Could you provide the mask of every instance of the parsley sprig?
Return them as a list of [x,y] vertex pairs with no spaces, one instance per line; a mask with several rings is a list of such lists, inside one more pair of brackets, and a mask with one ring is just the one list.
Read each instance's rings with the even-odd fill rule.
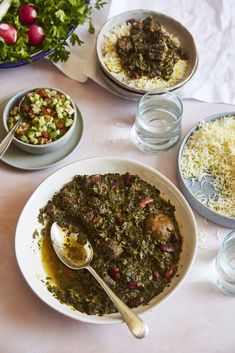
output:
[[[7,14],[2,21],[6,23],[11,24],[17,29],[17,42],[13,45],[7,45],[0,37],[0,63],[24,61],[31,61],[33,55],[37,53],[41,50],[49,51],[54,50],[49,56],[54,63],[60,61],[64,62],[68,60],[70,53],[68,44],[66,40],[68,38],[69,43],[73,46],[82,44],[83,43],[77,34],[73,32],[76,27],[85,23],[88,22],[88,30],[90,33],[94,33],[94,28],[92,18],[92,11],[95,9],[100,10],[105,4],[105,2],[101,0],[97,0],[92,4],[85,0],[60,0],[56,1],[52,0],[15,0],[12,5]],[[34,4],[38,14],[36,21],[36,23],[42,26],[45,32],[45,39],[41,48],[31,46],[28,42],[27,32],[28,28],[20,22],[18,14],[20,4],[24,4]]]

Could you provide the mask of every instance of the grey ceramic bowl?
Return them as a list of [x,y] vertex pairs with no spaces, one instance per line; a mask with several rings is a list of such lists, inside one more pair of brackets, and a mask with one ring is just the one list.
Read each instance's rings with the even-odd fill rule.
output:
[[159,89],[159,94],[166,90],[172,91],[182,86],[191,79],[195,72],[197,68],[198,62],[198,54],[194,40],[192,36],[188,30],[179,22],[172,18],[164,14],[149,10],[133,10],[122,13],[111,18],[103,25],[99,32],[97,37],[96,48],[96,52],[99,64],[103,71],[118,85],[126,89],[137,93],[142,94],[146,93],[146,90],[131,87],[126,83],[116,78],[108,69],[104,61],[104,57],[102,53],[102,49],[105,37],[107,33],[111,32],[114,27],[119,26],[129,20],[134,18],[137,20],[143,19],[149,16],[153,16],[157,18],[161,24],[165,27],[168,32],[179,38],[182,45],[189,57],[188,64],[184,77],[172,86],[165,88]]
[[[213,211],[202,203],[197,195],[202,195],[206,198],[215,193],[215,191],[211,185],[211,178],[207,177],[206,181],[202,184],[196,181],[192,182],[192,180],[184,178],[181,167],[181,159],[184,148],[188,140],[195,130],[198,129],[198,125],[197,125],[191,129],[184,138],[181,144],[178,155],[177,170],[177,176],[180,189],[183,194],[193,209],[195,209],[200,215],[214,223],[226,227],[231,228],[235,228],[235,218],[225,216]],[[204,122],[212,121],[228,115],[235,115],[235,112],[226,112],[222,113],[215,114],[203,119]]]
[[76,123],[77,117],[77,110],[75,104],[71,98],[67,94],[61,90],[57,88],[47,87],[36,87],[34,88],[30,88],[19,92],[13,95],[6,104],[3,113],[3,125],[7,133],[9,132],[8,125],[7,127],[7,122],[10,112],[12,108],[18,105],[23,97],[29,92],[33,91],[38,88],[45,88],[52,89],[61,93],[67,96],[70,100],[72,106],[74,110],[74,114],[73,116],[74,122],[65,134],[59,139],[48,144],[40,145],[35,145],[26,143],[14,137],[12,143],[18,148],[26,152],[31,154],[40,155],[48,153],[53,152],[63,147],[64,144],[68,142],[72,135],[74,131]]

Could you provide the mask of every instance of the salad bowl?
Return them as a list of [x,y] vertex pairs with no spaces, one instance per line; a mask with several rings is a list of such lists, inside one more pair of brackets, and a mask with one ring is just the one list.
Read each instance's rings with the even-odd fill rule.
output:
[[[36,2],[3,0],[0,4],[0,36],[0,69],[5,69],[23,66],[41,59],[51,54],[50,59],[55,62],[62,61],[67,61],[70,54],[68,48],[68,44],[74,46],[82,43],[77,34],[73,33],[78,26],[86,22],[90,16],[93,6],[86,0],[82,0],[71,4],[64,0],[57,6],[56,2],[49,0],[45,8],[44,1],[40,0]],[[20,14],[21,8],[25,6],[33,8],[35,12],[35,18],[29,23],[22,22]],[[9,42],[4,34],[4,25],[7,33],[7,26],[13,28],[15,32],[15,39]],[[5,10],[3,5],[10,7]]]

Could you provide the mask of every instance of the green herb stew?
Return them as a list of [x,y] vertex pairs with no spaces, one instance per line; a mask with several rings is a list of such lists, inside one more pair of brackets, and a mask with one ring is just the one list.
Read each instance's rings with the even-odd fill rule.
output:
[[62,227],[66,227],[69,231],[88,238],[94,250],[93,267],[120,298],[130,307],[148,304],[151,299],[163,291],[176,273],[182,246],[182,238],[174,214],[174,206],[160,196],[159,190],[142,179],[138,176],[127,173],[122,175],[109,173],[102,175],[77,175],[49,200],[47,204],[39,213],[39,221],[43,224],[41,250],[44,267],[48,276],[47,287],[59,301],[71,306],[76,310],[90,314],[102,315],[115,312],[116,309],[103,290],[87,270],[72,270],[66,267],[58,258],[53,249],[50,239],[50,228],[53,222],[57,221]]

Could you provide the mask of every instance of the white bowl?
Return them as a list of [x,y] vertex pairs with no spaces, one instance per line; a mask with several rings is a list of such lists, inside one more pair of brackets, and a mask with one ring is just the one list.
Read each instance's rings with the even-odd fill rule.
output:
[[41,259],[41,255],[38,245],[38,239],[34,239],[32,235],[36,228],[40,230],[41,226],[38,222],[38,217],[39,209],[45,206],[48,200],[68,182],[76,175],[85,175],[112,173],[118,173],[122,174],[127,172],[138,175],[144,180],[155,186],[160,190],[161,196],[175,206],[175,214],[183,240],[182,249],[177,272],[163,292],[151,300],[149,304],[133,309],[137,313],[142,314],[155,308],[168,297],[174,293],[176,289],[180,286],[188,273],[195,257],[197,241],[196,222],[192,210],[185,199],[177,188],[164,176],[154,169],[138,162],[119,158],[109,157],[98,157],[75,162],[64,167],[54,173],[42,182],[29,199],[24,208],[20,216],[16,229],[15,244],[15,248],[18,264],[26,280],[31,288],[43,301],[56,310],[68,316],[80,321],[97,324],[111,324],[123,322],[119,313],[104,315],[105,316],[88,315],[75,310],[68,306],[59,302],[47,289],[45,283],[46,275]]
[[[160,13],[150,10],[142,10],[135,10],[124,12],[115,16],[111,18],[103,25],[98,34],[97,38],[96,47],[96,51],[98,62],[104,73],[110,77],[116,85],[121,87],[125,89],[142,95],[148,91],[154,89],[158,89],[159,93],[160,94],[167,89],[169,91],[174,90],[182,86],[191,79],[196,71],[198,63],[198,54],[196,46],[193,38],[191,34],[181,23],[174,19],[164,14]],[[157,18],[159,22],[163,25],[168,32],[176,37],[178,37],[182,45],[189,57],[188,61],[188,65],[185,73],[183,77],[177,82],[171,86],[160,89],[153,87],[149,89],[143,89],[134,87],[129,85],[128,82],[125,82],[117,77],[114,73],[110,72],[105,63],[104,57],[102,51],[104,40],[106,35],[113,30],[114,27],[117,27],[123,24],[127,21],[133,19],[140,20],[145,18],[149,16],[153,16]]]
[[35,87],[33,88],[25,89],[13,95],[6,104],[3,111],[3,125],[7,133],[10,132],[7,125],[7,121],[11,110],[20,103],[21,99],[29,92],[31,92],[39,88],[45,88],[52,89],[58,92],[63,94],[69,98],[72,106],[74,110],[73,119],[73,123],[65,134],[59,139],[48,144],[40,145],[35,145],[24,142],[14,137],[12,143],[17,147],[22,150],[31,154],[41,155],[44,154],[55,151],[62,147],[71,137],[74,131],[76,123],[77,115],[77,111],[76,106],[74,102],[68,95],[68,94],[61,90],[57,88],[47,87]]

